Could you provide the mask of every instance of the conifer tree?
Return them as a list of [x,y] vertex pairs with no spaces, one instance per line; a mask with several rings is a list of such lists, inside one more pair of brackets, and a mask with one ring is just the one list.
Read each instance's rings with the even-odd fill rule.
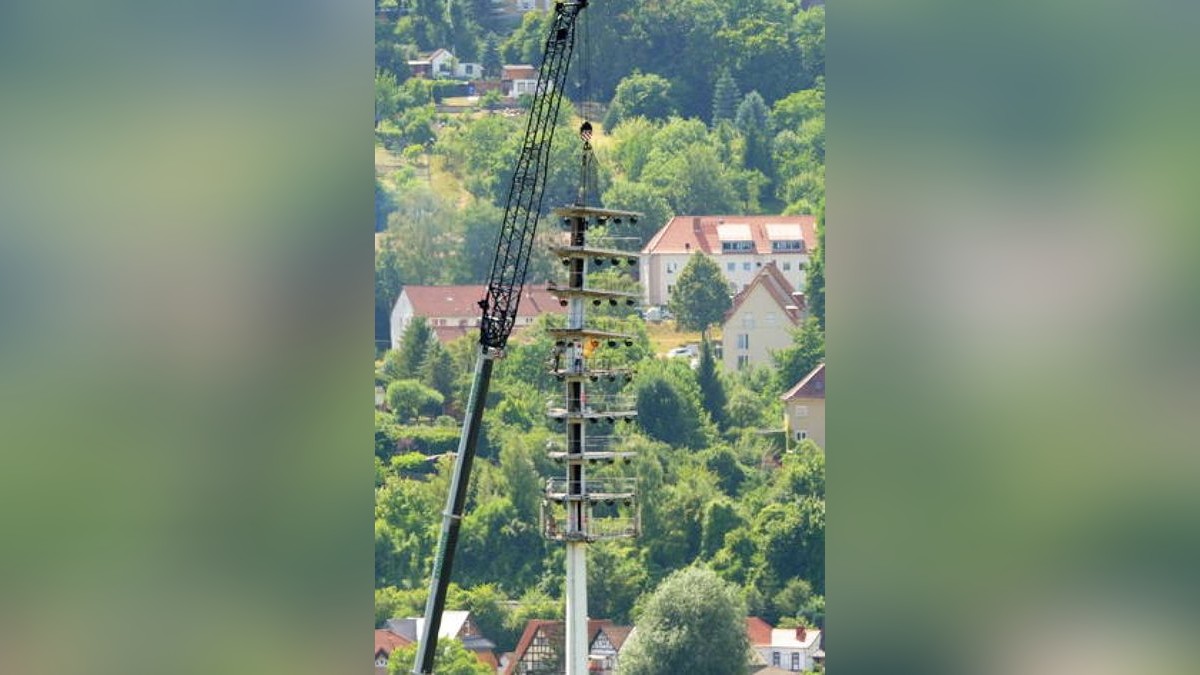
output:
[[717,371],[713,346],[710,340],[706,339],[702,341],[697,373],[697,379],[701,391],[702,403],[713,421],[721,429],[725,429],[725,414],[726,396],[723,385]]
[[816,228],[817,246],[811,255],[807,265],[805,296],[809,314],[816,319],[821,330],[825,331],[825,206],[823,202],[818,207]]
[[422,317],[416,317],[409,324],[402,337],[396,366],[398,379],[416,378],[420,377],[420,369],[430,345],[433,333],[426,320]]
[[720,73],[715,83],[713,98],[712,122],[714,126],[721,120],[734,120],[740,96],[736,82],[729,70],[725,67]]

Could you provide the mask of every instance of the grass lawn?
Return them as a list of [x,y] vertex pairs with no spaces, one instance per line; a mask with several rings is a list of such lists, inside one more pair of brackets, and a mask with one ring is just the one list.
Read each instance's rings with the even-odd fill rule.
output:
[[[701,339],[699,332],[677,332],[674,320],[667,320],[660,323],[647,322],[646,324],[652,348],[657,355],[663,355],[672,348],[683,346],[687,344],[699,344]],[[710,339],[715,342],[720,340],[719,327],[714,327],[710,332]]]

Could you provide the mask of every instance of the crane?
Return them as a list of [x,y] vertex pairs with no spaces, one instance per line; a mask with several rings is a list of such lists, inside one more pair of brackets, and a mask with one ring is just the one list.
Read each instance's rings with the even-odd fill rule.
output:
[[589,0],[560,0],[555,3],[552,24],[544,46],[543,58],[523,139],[508,192],[504,214],[485,297],[479,302],[482,313],[479,347],[467,406],[432,570],[429,591],[413,675],[431,675],[444,606],[466,499],[469,477],[480,431],[483,411],[495,361],[501,358],[514,325],[542,206],[550,150],[570,61],[574,49],[576,20]]

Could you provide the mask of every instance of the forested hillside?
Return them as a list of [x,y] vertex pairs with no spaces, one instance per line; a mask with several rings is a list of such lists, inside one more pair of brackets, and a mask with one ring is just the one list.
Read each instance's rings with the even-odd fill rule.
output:
[[[576,111],[587,110],[597,127],[598,195],[604,206],[645,212],[638,224],[611,225],[607,234],[645,241],[674,214],[755,213],[819,213],[824,199],[824,9],[802,9],[799,0],[636,2],[632,0],[593,0],[587,11],[552,154],[544,203],[548,208],[574,200],[579,169]],[[681,360],[655,359],[643,321],[619,307],[601,321],[639,337],[633,346],[612,349],[611,358],[637,368],[633,381],[592,385],[635,396],[641,421],[614,430],[639,457],[626,472],[637,476],[643,511],[643,536],[635,541],[595,543],[589,550],[589,614],[628,623],[657,583],[673,570],[701,561],[744,591],[749,611],[773,622],[824,623],[824,451],[808,441],[783,453],[781,395],[795,372],[823,360],[822,324],[813,320],[774,366],[724,374],[707,349],[696,370]],[[489,0],[384,2],[376,16],[377,339],[386,346],[388,312],[405,284],[485,283],[509,177],[524,127],[520,101],[505,102],[492,94],[464,100],[457,83],[411,77],[406,61],[440,47],[495,73],[502,64],[537,63],[546,30],[546,15],[533,11],[514,21],[496,15]],[[552,343],[544,331],[553,320],[545,315],[513,341],[495,373],[455,567],[450,606],[472,610],[500,651],[511,649],[526,619],[562,616],[563,546],[544,542],[537,527],[544,478],[563,473],[546,455],[562,432],[545,417],[546,400],[561,388],[546,371]],[[397,350],[379,352],[376,381],[388,390],[389,412],[376,412],[376,619],[420,614],[446,490],[475,348],[473,337],[442,346],[418,320]],[[535,246],[529,282],[546,282],[559,273],[545,246]]]

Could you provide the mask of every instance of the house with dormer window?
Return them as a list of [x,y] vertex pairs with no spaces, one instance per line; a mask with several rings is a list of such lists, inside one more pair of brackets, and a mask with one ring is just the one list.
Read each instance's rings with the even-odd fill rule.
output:
[[814,216],[730,216],[675,216],[656,233],[641,251],[640,274],[647,307],[666,305],[680,273],[692,254],[698,252],[710,257],[722,269],[731,297],[748,287],[758,272],[771,262],[794,289],[804,288],[804,271],[809,255],[816,244]]
[[735,296],[722,324],[722,357],[727,370],[741,370],[754,365],[770,363],[772,353],[787,347],[792,343],[793,332],[804,322],[806,307],[803,293],[796,291],[773,260],[760,268],[749,285]]

